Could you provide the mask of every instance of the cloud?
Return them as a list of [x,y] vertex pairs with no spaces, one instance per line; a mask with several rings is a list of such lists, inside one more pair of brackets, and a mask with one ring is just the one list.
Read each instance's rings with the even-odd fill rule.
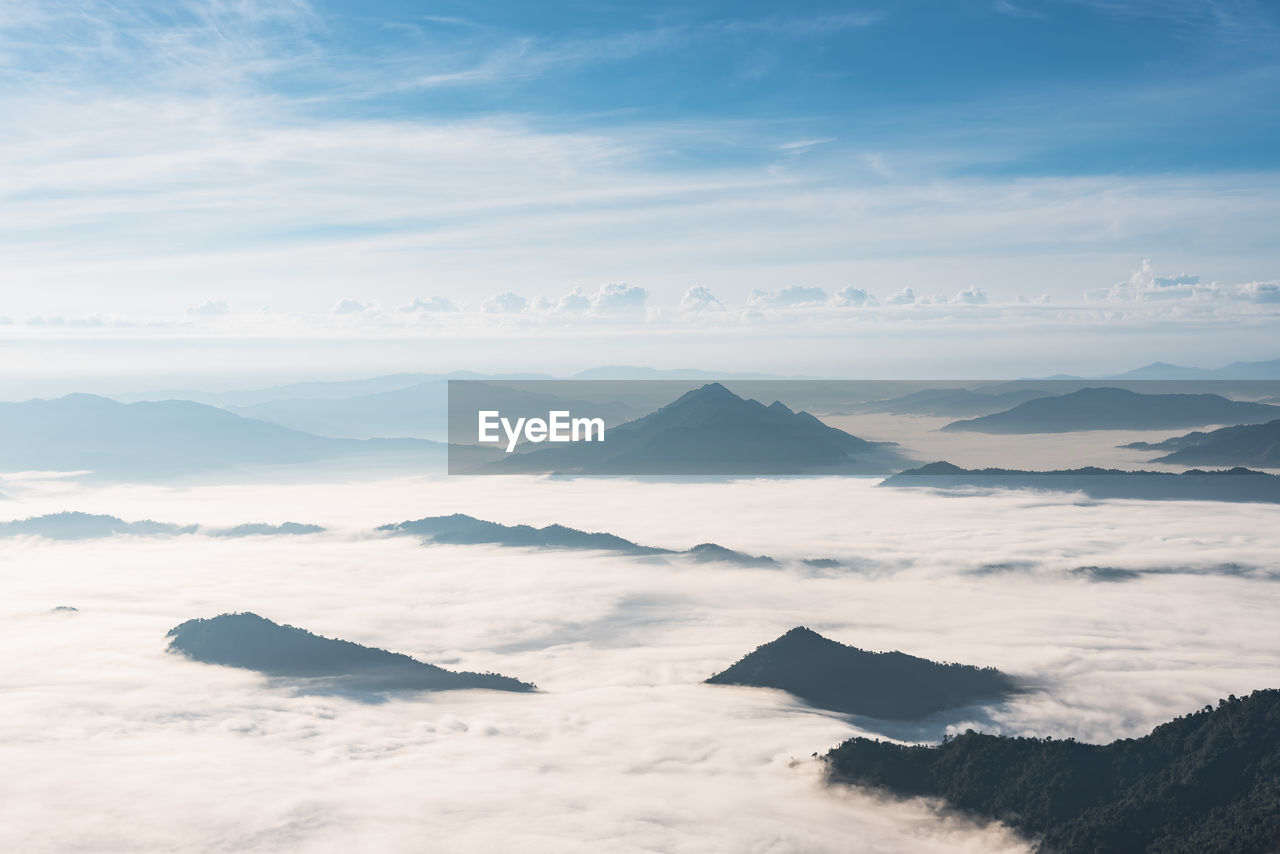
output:
[[[367,482],[195,485],[180,490],[116,486],[17,494],[19,516],[78,506],[88,512],[224,525],[246,518],[305,519],[335,530],[301,540],[15,542],[5,556],[30,570],[14,575],[4,598],[6,639],[27,651],[4,667],[6,771],[24,782],[8,793],[0,843],[5,850],[416,850],[427,837],[441,850],[741,852],[760,848],[828,854],[1025,854],[1031,849],[995,824],[979,826],[925,801],[898,802],[858,790],[824,787],[809,757],[854,734],[936,739],[947,725],[1089,741],[1128,737],[1229,694],[1272,684],[1280,658],[1272,627],[1280,582],[1190,574],[1148,575],[1104,590],[1069,572],[1091,564],[1137,570],[1218,561],[1270,566],[1280,542],[1267,507],[1240,505],[1221,513],[1181,502],[1077,502],[1072,496],[1000,494],[956,499],[831,477],[690,484],[545,479],[408,477]],[[776,691],[702,685],[701,680],[796,624],[858,646],[992,666],[1035,677],[1042,689],[970,717],[899,729],[817,712]],[[539,682],[539,695],[450,692],[366,704],[345,696],[309,697],[247,671],[196,664],[164,653],[164,632],[183,620],[238,609],[455,668],[506,672]],[[708,540],[782,557],[829,555],[849,561],[853,570],[757,569],[647,562],[605,555],[463,546],[421,547],[410,538],[370,538],[372,525],[404,518],[408,506],[417,514],[464,512],[506,523],[562,523],[676,548]],[[1140,514],[1143,537],[1115,520]],[[980,573],[994,563],[1016,567],[1005,574]]]
[[1260,303],[1280,303],[1280,281],[1262,281],[1243,284],[1238,287],[1237,292],[1240,297],[1251,302]]
[[542,297],[536,302],[539,310],[563,314],[579,314],[591,310],[592,302],[580,287],[575,287],[573,290],[554,301]]
[[229,308],[227,302],[222,300],[214,300],[210,299],[200,304],[186,309],[189,316],[200,318],[211,318],[224,316],[229,314]]
[[957,293],[951,301],[954,304],[977,305],[985,305],[988,301],[988,297],[984,290],[971,285],[970,287]]
[[680,312],[687,313],[718,312],[726,310],[724,306],[711,292],[708,288],[701,286],[694,286],[687,289],[681,299],[678,308]]
[[834,302],[838,306],[861,307],[875,306],[878,302],[876,297],[864,289],[847,286],[835,293]]
[[341,316],[342,315],[358,314],[367,310],[373,306],[370,304],[361,302],[356,300],[344,298],[337,302],[332,310],[332,314]]
[[602,313],[611,314],[626,314],[643,312],[648,294],[644,288],[640,287],[629,286],[624,283],[612,283],[603,285],[591,299],[592,310]]
[[415,298],[410,303],[398,307],[397,311],[403,313],[450,313],[459,311],[459,307],[451,300],[442,296],[434,295],[426,298]]
[[916,303],[916,295],[911,287],[905,287],[886,298],[886,304],[891,305],[908,305]]
[[530,304],[527,299],[510,291],[504,291],[485,300],[482,304],[482,310],[487,313],[496,314],[510,314],[524,312]]
[[752,308],[792,308],[819,305],[827,302],[828,297],[825,291],[819,287],[793,286],[768,291],[753,289],[747,298],[747,305]]

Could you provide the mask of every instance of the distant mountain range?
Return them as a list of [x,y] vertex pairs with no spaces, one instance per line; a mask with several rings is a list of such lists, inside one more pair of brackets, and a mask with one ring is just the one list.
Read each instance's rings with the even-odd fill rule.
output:
[[999,821],[1036,840],[1036,851],[1048,854],[1275,854],[1280,844],[1280,691],[1264,690],[1242,699],[1232,698],[1161,725],[1146,736],[1097,746],[1068,739],[1015,738],[967,732],[936,746],[912,746],[854,737],[829,752],[825,758],[831,781],[879,788],[906,797],[939,797],[954,809]]
[[947,424],[942,430],[1005,434],[1052,433],[1088,430],[1151,429],[1173,429],[1213,424],[1254,423],[1280,418],[1280,406],[1231,400],[1215,394],[1143,394],[1125,389],[1101,387],[1083,389],[1072,393],[1029,400],[1006,411]]
[[1157,362],[1107,378],[1118,379],[1163,380],[1280,380],[1280,358],[1275,360],[1256,362],[1235,362],[1226,366],[1214,369],[1187,367],[1161,362]]
[[534,685],[505,676],[488,673],[455,672],[421,662],[406,655],[321,636],[293,626],[282,625],[248,612],[187,621],[168,631],[169,650],[199,662],[249,669],[270,676],[306,680],[307,687],[327,691],[429,691],[477,688],[523,692],[535,691]]
[[766,556],[753,556],[710,543],[701,544],[684,551],[643,546],[609,533],[590,533],[556,524],[538,528],[527,525],[510,526],[483,520],[463,514],[453,514],[448,516],[438,516],[379,526],[378,531],[391,534],[420,536],[437,543],[448,544],[492,544],[514,547],[558,548],[580,550],[599,550],[639,556],[658,555],[686,556],[698,562],[718,561],[747,566],[776,566],[778,561]]
[[873,653],[835,642],[807,628],[798,626],[771,642],[761,646],[724,671],[705,680],[710,684],[764,687],[785,690],[812,705],[837,712],[891,720],[917,719],[948,709],[999,700],[1020,690],[1015,680],[997,670],[958,664],[943,664],[897,652]]
[[571,474],[698,475],[768,475],[827,472],[880,473],[900,467],[903,459],[892,443],[870,442],[829,426],[807,412],[795,412],[778,401],[768,406],[736,395],[719,383],[709,383],[642,417],[609,429],[603,442],[569,444],[516,453],[487,467],[490,472],[549,472]]
[[0,537],[35,536],[56,540],[82,540],[103,538],[121,534],[137,536],[167,536],[198,533],[213,537],[232,538],[262,535],[298,535],[324,532],[324,527],[288,522],[277,525],[265,523],[249,523],[227,528],[213,528],[192,524],[182,525],[145,520],[129,522],[114,516],[67,511],[18,520],[0,521]]
[[991,393],[963,388],[939,388],[922,390],[891,399],[872,401],[847,407],[845,411],[851,413],[883,413],[901,415],[947,416],[955,417],[983,415],[1000,411],[1030,400],[1051,396],[1052,392],[1035,389],[1025,389],[995,393]]
[[1025,489],[1066,492],[1080,492],[1097,499],[1196,500],[1273,503],[1280,502],[1280,477],[1244,468],[1215,471],[1193,469],[1180,473],[1107,469],[1093,467],[1051,471],[1034,471],[991,468],[976,470],[964,469],[946,462],[935,462],[888,477],[880,485],[888,487],[928,487],[944,489],[963,489],[973,487],[993,489]]
[[443,461],[443,445],[419,440],[351,440],[326,438],[239,416],[215,407],[188,401],[145,402],[126,404],[94,395],[74,394],[62,398],[0,404],[0,471],[40,470],[89,471],[102,476],[138,480],[242,467],[303,463],[340,459],[393,460],[410,467],[437,468]]
[[1265,423],[1227,427],[1209,432],[1195,432],[1154,443],[1138,442],[1127,444],[1122,447],[1143,450],[1165,450],[1171,452],[1152,461],[1194,465],[1256,466],[1267,468],[1280,467],[1280,419]]

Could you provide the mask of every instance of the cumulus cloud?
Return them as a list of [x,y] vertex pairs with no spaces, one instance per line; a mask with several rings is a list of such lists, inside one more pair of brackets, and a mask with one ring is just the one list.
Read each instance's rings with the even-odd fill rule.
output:
[[764,291],[753,288],[747,299],[747,305],[752,308],[792,308],[819,305],[827,302],[828,298],[826,293],[821,287],[792,286],[784,288]]
[[847,286],[835,293],[834,300],[835,304],[839,306],[861,307],[874,306],[878,302],[875,296],[864,289]]
[[529,303],[527,299],[510,291],[504,291],[485,300],[482,305],[482,310],[487,313],[496,313],[500,314],[511,313],[519,313],[528,309]]
[[436,295],[425,298],[416,298],[409,303],[398,307],[397,311],[403,313],[449,313],[456,312],[460,309],[453,301],[445,297]]
[[711,292],[708,288],[701,286],[694,286],[687,289],[683,295],[679,304],[679,311],[689,313],[698,313],[710,311],[724,311],[726,307]]
[[1280,303],[1280,281],[1266,281],[1264,282],[1253,282],[1240,285],[1237,290],[1238,295],[1243,299],[1257,303]]
[[988,302],[988,297],[984,290],[974,286],[970,287],[957,293],[951,300],[952,304],[983,305]]
[[629,286],[624,283],[610,283],[602,286],[591,300],[592,309],[601,313],[614,314],[634,313],[643,311],[648,294],[646,290],[641,287]]
[[229,313],[229,307],[226,301],[210,299],[200,304],[186,309],[189,316],[200,318],[210,318],[224,316]]
[[909,305],[916,303],[916,297],[912,288],[908,287],[904,287],[887,298],[886,303],[890,305]]
[[337,302],[332,310],[332,314],[337,315],[347,315],[360,313],[370,308],[371,304],[363,303],[353,299],[348,299],[344,298]]
[[591,310],[592,302],[580,287],[576,287],[568,293],[553,301],[545,298],[539,298],[537,305],[538,310],[564,314],[579,314]]

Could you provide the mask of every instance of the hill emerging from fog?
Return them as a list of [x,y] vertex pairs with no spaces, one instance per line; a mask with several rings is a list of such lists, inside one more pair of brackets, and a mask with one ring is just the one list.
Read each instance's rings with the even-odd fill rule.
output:
[[141,480],[228,469],[345,459],[392,460],[421,467],[438,466],[444,461],[441,445],[419,440],[350,440],[325,438],[240,416],[205,404],[176,400],[125,404],[95,395],[74,394],[56,399],[0,404],[0,471],[50,470],[69,471],[87,470],[106,477]]
[[402,654],[317,635],[303,629],[276,623],[252,613],[238,613],[187,621],[168,631],[169,650],[203,663],[250,669],[268,676],[312,680],[317,687],[336,690],[371,691],[429,691],[477,688],[524,692],[536,690],[533,684],[497,674],[449,671]]
[[1280,418],[1280,406],[1233,400],[1214,394],[1144,394],[1120,388],[1101,387],[1083,389],[1068,394],[1032,399],[1005,411],[967,420],[953,422],[943,427],[943,431],[1003,434],[1050,433],[1092,430],[1149,429],[1174,429],[1216,424],[1258,423]]
[[870,652],[835,642],[805,627],[796,627],[775,640],[761,646],[724,671],[706,680],[708,684],[757,686],[784,690],[816,707],[849,714],[892,720],[918,719],[948,709],[999,700],[1019,690],[1016,681],[998,670],[959,664],[944,664],[898,652]]
[[479,519],[463,514],[453,514],[446,516],[437,516],[378,526],[377,531],[398,535],[416,535],[440,544],[490,544],[504,546],[608,551],[638,556],[659,555],[686,556],[698,562],[718,561],[747,566],[776,566],[778,561],[766,556],[753,556],[711,543],[704,543],[684,551],[644,546],[610,533],[588,532],[556,524],[538,528],[527,525],[508,525]]
[[1280,467],[1280,419],[1265,423],[1227,427],[1208,432],[1194,432],[1155,443],[1135,442],[1123,447],[1142,450],[1166,450],[1171,452],[1152,461],[1196,465],[1257,466],[1268,468]]
[[1139,470],[1131,471],[1090,467],[1069,470],[1035,471],[993,468],[964,469],[947,462],[935,462],[894,475],[881,482],[882,487],[926,487],[942,489],[1023,489],[1062,492],[1079,492],[1096,499],[1191,500],[1271,503],[1280,502],[1280,477],[1246,468],[1234,468],[1227,470],[1190,470],[1178,473]]
[[794,411],[777,401],[769,405],[739,397],[719,383],[709,383],[646,415],[607,430],[605,441],[526,449],[490,465],[491,472],[552,472],[564,474],[725,475],[797,474],[814,472],[881,473],[901,466],[902,458],[892,443],[870,442],[827,425],[806,411]]
[[1264,690],[1242,699],[1233,698],[1159,726],[1147,736],[1098,745],[1062,740],[994,736],[969,731],[938,746],[909,746],[854,737],[826,754],[830,780],[880,788],[902,796],[941,797],[953,808],[1002,822],[1037,840],[1041,854],[1157,854],[1273,854],[1280,844],[1280,691]]
[[926,389],[894,398],[872,401],[849,406],[844,409],[851,413],[884,413],[900,415],[948,416],[954,417],[983,415],[1006,409],[1030,400],[1051,396],[1051,392],[1034,389],[1025,389],[993,393],[961,388],[943,388],[939,389]]
[[119,535],[146,536],[168,536],[198,533],[214,537],[233,538],[262,535],[299,535],[324,532],[321,526],[288,522],[277,525],[265,523],[248,523],[228,528],[206,527],[194,524],[183,525],[145,520],[130,522],[111,515],[66,511],[59,513],[0,522],[0,537],[35,536],[56,540],[81,540],[96,539]]

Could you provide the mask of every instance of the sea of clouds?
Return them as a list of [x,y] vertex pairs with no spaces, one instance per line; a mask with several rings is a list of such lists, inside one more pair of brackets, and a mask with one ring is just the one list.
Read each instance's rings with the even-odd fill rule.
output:
[[[1029,848],[998,825],[980,826],[931,804],[824,785],[814,755],[857,733],[928,741],[962,728],[1098,740],[1133,736],[1224,696],[1280,684],[1275,507],[1187,502],[1095,502],[1068,495],[1003,494],[958,498],[840,478],[691,483],[492,478],[399,478],[366,483],[84,487],[67,480],[8,480],[0,519],[71,510],[207,525],[294,521],[325,525],[326,534],[227,540],[191,535],[62,543],[21,537],[1,543],[0,683],[7,705],[0,727],[0,850],[54,851],[1021,852]],[[779,692],[699,684],[760,644],[801,623],[848,644],[1002,668],[1038,686],[1008,704],[906,725],[852,719],[810,709]],[[252,672],[199,664],[165,653],[165,631],[186,619],[240,610],[458,669],[493,670],[538,683],[538,695],[465,691],[383,698],[307,694]],[[422,546],[415,538],[375,536],[375,525],[454,511],[507,523],[559,523],[677,549],[708,541],[784,561],[779,570],[485,546]],[[1084,565],[1145,572],[1131,581],[1102,583],[1069,571]],[[797,562],[808,557],[837,557],[845,567],[818,570]]]

